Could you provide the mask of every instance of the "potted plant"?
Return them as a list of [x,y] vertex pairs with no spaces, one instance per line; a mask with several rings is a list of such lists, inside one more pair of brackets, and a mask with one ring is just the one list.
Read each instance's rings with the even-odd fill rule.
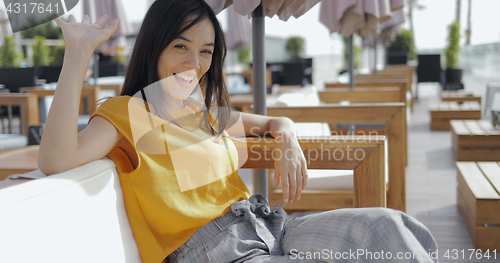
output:
[[413,34],[411,30],[402,29],[401,33],[396,36],[394,41],[391,43],[387,49],[387,65],[394,64],[406,64],[408,60],[416,60],[416,54]]
[[252,46],[250,45],[246,45],[245,47],[238,50],[237,52],[237,56],[238,60],[246,69],[250,68],[250,65],[252,61]]
[[460,46],[459,47],[460,31],[459,33],[460,28],[459,24],[455,22],[449,25],[448,45],[445,50],[446,66],[445,76],[446,82],[447,87],[458,84],[461,88],[462,76],[463,70],[459,68]]
[[50,48],[45,44],[46,38],[42,36],[36,36],[34,37],[35,43],[32,47],[33,53],[33,65],[36,66],[44,66],[48,65],[52,62],[52,58],[50,54]]
[[300,58],[303,53],[304,53],[305,49],[305,41],[302,37],[296,36],[295,37],[291,37],[287,39],[285,47],[286,51],[288,54],[292,59],[296,58]]
[[22,58],[21,54],[16,52],[15,49],[15,44],[14,37],[12,36],[5,35],[4,38],[4,44],[0,49],[0,66],[5,67],[19,67],[21,63]]

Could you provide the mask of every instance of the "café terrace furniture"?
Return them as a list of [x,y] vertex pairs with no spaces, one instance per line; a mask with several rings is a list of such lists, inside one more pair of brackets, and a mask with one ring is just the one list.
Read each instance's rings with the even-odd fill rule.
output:
[[0,106],[18,106],[21,108],[21,112],[20,121],[21,119],[22,134],[28,136],[29,132],[29,124],[38,125],[40,122],[38,101],[37,96],[33,94],[19,93],[0,93]]
[[2,151],[0,151],[0,181],[5,179],[9,176],[13,174],[22,174],[38,169],[37,161],[38,157],[38,153],[39,145],[28,146],[19,148]]
[[[388,177],[387,206],[394,209],[406,211],[406,195],[405,172],[407,153],[407,138],[406,115],[405,104],[401,103],[354,103],[349,105],[331,104],[323,104],[315,106],[285,106],[281,107],[273,106],[267,108],[267,116],[282,116],[287,117],[297,123],[327,123],[331,125],[335,123],[385,123],[385,133],[388,143]],[[337,201],[334,201],[334,195],[331,194],[328,202],[295,202],[286,206],[285,209],[294,210],[315,210],[334,209],[342,207],[349,207],[352,199],[352,194],[344,190],[337,197]],[[278,204],[281,199],[281,189],[276,189],[272,188],[272,182],[269,182],[269,199],[271,204]],[[371,140],[372,137],[376,138],[378,136],[366,135],[357,137],[366,140]],[[317,191],[319,198],[324,195],[321,191]],[[349,136],[344,135],[339,135],[346,140]],[[301,201],[306,199],[301,197]]]
[[379,102],[406,102],[401,100],[399,88],[395,87],[386,87],[377,89],[356,87],[357,88],[343,88],[327,89],[320,91],[318,91],[318,95],[321,101],[325,103],[339,103],[343,101],[348,101],[352,103]]
[[[100,86],[84,85],[82,89],[81,100],[79,111],[80,115],[92,114],[96,107],[96,103],[99,97],[99,93],[101,89]],[[55,93],[55,89],[45,89],[41,87],[34,87],[30,88],[27,88],[23,91],[28,94],[35,94],[39,101],[43,99],[47,96],[53,96]],[[40,114],[46,115],[44,108],[42,113],[41,110]]]
[[[111,160],[105,158],[81,166],[65,172],[47,177],[38,170],[22,175],[14,175],[15,179],[0,180],[0,255],[3,262],[124,262],[135,263],[141,260],[125,209],[122,191],[115,165]],[[380,137],[370,142],[346,143],[330,136],[321,138],[298,138],[310,167],[320,169],[354,169],[354,207],[385,207],[384,158],[384,138]],[[244,168],[269,169],[275,167],[273,158],[264,159],[257,157],[276,148],[274,139],[247,138],[249,159]],[[345,149],[348,145],[355,150],[361,150],[367,153],[366,158],[359,160],[349,160],[337,155],[338,161],[332,161],[310,153],[318,152],[322,149]],[[306,198],[310,193],[305,191],[302,196]],[[317,200],[328,203],[329,199]],[[41,179],[23,179],[24,177]]]
[[481,104],[481,96],[482,95],[471,92],[466,92],[462,90],[458,90],[454,91],[450,90],[443,90],[441,93],[441,101],[475,101]]
[[489,120],[450,120],[452,139],[452,145],[457,161],[500,161],[500,129],[496,129]]
[[[490,116],[493,105],[495,94],[500,94],[500,83],[488,83],[486,89],[485,101],[483,111],[483,115],[488,116]],[[496,109],[496,110],[500,110],[500,109]]]
[[500,249],[500,185],[500,162],[456,162],[457,172],[457,204],[472,241],[475,249],[481,249],[483,252],[489,249],[491,251],[495,250],[498,252]]
[[454,101],[442,101],[438,102],[433,102],[429,103],[429,109],[431,118],[430,127],[431,130],[450,130],[450,120],[458,119],[461,120],[476,120],[481,119],[481,108],[479,103],[475,101],[466,101],[462,102]]
[[[355,81],[355,88],[362,88],[376,90],[383,90],[387,88],[393,88],[395,87],[399,89],[399,102],[404,102],[408,105],[410,105],[407,98],[408,85],[406,80],[401,79],[401,80],[387,80],[380,81],[382,80],[366,81]],[[335,88],[349,88],[349,83],[325,83],[325,91]]]

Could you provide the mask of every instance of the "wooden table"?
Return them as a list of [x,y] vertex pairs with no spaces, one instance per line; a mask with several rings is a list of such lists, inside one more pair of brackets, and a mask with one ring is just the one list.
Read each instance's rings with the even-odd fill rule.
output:
[[[237,95],[231,95],[230,98],[230,106],[237,109],[242,112],[248,112],[250,107],[254,104],[254,101],[253,94],[239,94]],[[266,95],[266,100],[269,100],[273,96],[269,94],[270,95]]]
[[475,248],[484,251],[488,249],[493,250],[500,250],[500,227],[498,227],[500,220],[500,163],[496,162],[457,162],[457,204],[469,233]]
[[[79,114],[82,115],[88,114],[92,114],[95,109],[96,109],[95,104],[99,97],[100,86],[84,85],[82,89],[81,100]],[[52,96],[55,94],[55,90],[47,90],[40,87],[33,87],[25,89],[25,93],[35,94],[38,98],[40,100],[48,96]],[[41,115],[46,113],[41,111]]]
[[481,104],[481,96],[482,95],[471,92],[459,91],[450,91],[446,90],[441,92],[441,101],[475,101]]
[[29,133],[29,124],[37,125],[40,123],[38,101],[36,96],[32,94],[18,93],[0,93],[0,105],[5,106],[21,106],[21,112],[22,131],[27,137]]
[[500,161],[500,130],[494,128],[489,120],[452,120],[450,122],[452,134],[452,144],[456,157],[457,161]]
[[[406,114],[406,107],[404,103],[354,103],[350,105],[328,104],[312,107],[308,106],[298,107],[267,107],[267,116],[281,116],[290,118],[293,122],[325,122],[330,124],[339,123],[385,123],[385,132],[388,142],[388,170],[389,182],[387,196],[387,206],[396,210],[406,211],[406,192],[405,169],[407,161],[407,137]],[[278,200],[281,193],[271,189],[270,188],[269,197],[270,202]],[[360,136],[365,141],[370,141],[374,136],[368,134]],[[296,205],[294,201],[293,206],[286,204],[289,209]],[[331,200],[330,206],[337,204]],[[346,138],[350,136],[341,136],[340,137]]]
[[475,101],[466,101],[461,103],[454,101],[447,101],[443,102],[429,103],[429,108],[431,117],[430,130],[450,130],[450,120],[457,119],[481,119],[481,111],[480,104]]
[[39,146],[35,145],[0,152],[0,180],[6,179],[9,175],[16,174],[21,174],[29,172],[38,169],[37,163],[38,157],[38,152]]

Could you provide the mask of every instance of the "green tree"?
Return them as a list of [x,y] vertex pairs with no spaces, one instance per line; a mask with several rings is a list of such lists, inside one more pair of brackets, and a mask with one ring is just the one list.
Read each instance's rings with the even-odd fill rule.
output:
[[460,51],[459,41],[460,39],[460,28],[459,24],[455,22],[448,26],[449,33],[448,38],[448,45],[445,51],[446,63],[447,68],[457,68],[459,63]]
[[51,51],[50,49],[45,43],[46,38],[41,36],[35,36],[34,39],[36,42],[36,44],[32,46],[33,52],[33,64],[36,65],[49,65],[52,61],[52,59],[50,55]]
[[4,38],[4,44],[0,49],[0,66],[15,67],[19,67],[21,62],[21,58],[22,58],[21,54],[16,52],[15,49],[15,44],[14,37],[12,36],[5,35]]
[[286,47],[286,51],[290,57],[294,58],[295,57],[300,57],[305,51],[305,41],[302,37],[296,36],[295,37],[291,37],[287,39],[285,49]]
[[416,52],[415,44],[413,34],[410,30],[402,29],[401,33],[397,35],[395,39],[388,48],[388,51],[397,51],[408,52],[410,60],[415,60],[417,55]]

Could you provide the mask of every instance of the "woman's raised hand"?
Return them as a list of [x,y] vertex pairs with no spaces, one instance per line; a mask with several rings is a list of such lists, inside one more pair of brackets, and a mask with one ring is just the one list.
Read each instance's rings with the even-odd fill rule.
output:
[[113,20],[108,27],[104,28],[105,25],[109,19],[110,16],[104,15],[93,24],[90,23],[90,19],[88,15],[85,15],[81,23],[76,22],[74,15],[69,15],[69,22],[65,22],[58,17],[55,20],[58,25],[62,30],[63,36],[67,49],[78,48],[78,49],[82,48],[86,51],[92,52],[100,45],[106,41],[117,31],[120,20],[118,19]]

